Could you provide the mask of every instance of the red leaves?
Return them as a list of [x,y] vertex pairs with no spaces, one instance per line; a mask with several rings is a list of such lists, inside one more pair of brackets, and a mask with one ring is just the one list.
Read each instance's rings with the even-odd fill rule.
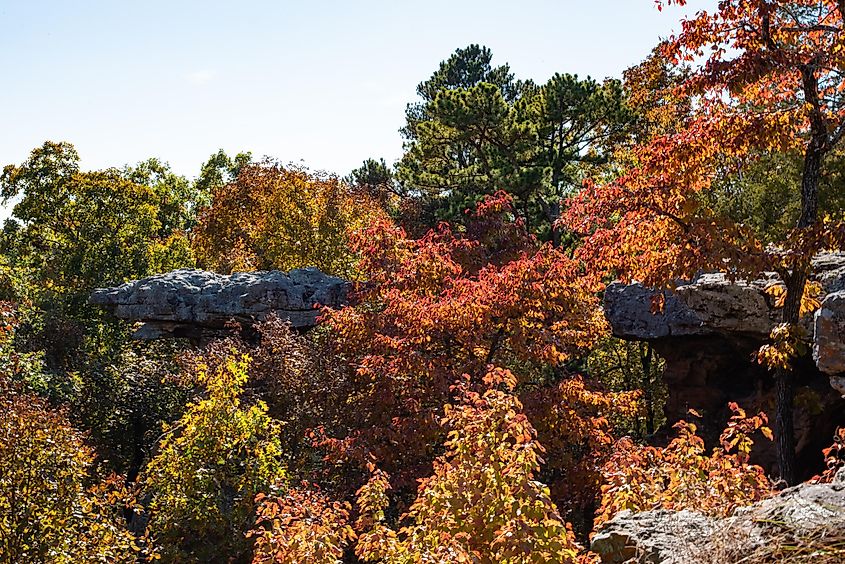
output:
[[603,497],[596,525],[604,522],[620,511],[626,509],[637,511],[660,507],[677,510],[686,508],[715,515],[729,515],[736,507],[750,504],[773,493],[773,487],[760,467],[749,464],[748,459],[753,442],[749,435],[758,430],[770,439],[766,416],[762,413],[750,418],[733,402],[729,407],[734,413],[721,437],[722,448],[715,448],[709,456],[705,453],[703,440],[696,435],[696,426],[684,421],[674,424],[679,435],[665,448],[636,445],[627,438],[617,441],[614,453],[603,469],[607,483],[602,487]]
[[[560,222],[586,238],[577,256],[597,272],[660,287],[704,269],[731,270],[740,275],[754,276],[779,262],[778,252],[767,249],[749,229],[718,217],[707,207],[702,194],[714,190],[714,180],[728,178],[760,154],[808,148],[811,129],[831,143],[834,133],[845,128],[845,49],[840,45],[844,18],[834,4],[807,0],[780,2],[749,2],[742,0],[724,0],[713,13],[702,12],[682,23],[682,33],[661,45],[659,60],[649,60],[626,74],[633,103],[645,105],[647,119],[656,132],[631,150],[629,169],[612,183],[587,187],[571,201]],[[843,227],[832,221],[818,228],[797,230],[783,244],[809,258],[823,248],[838,248],[831,241]],[[689,61],[690,68],[665,69],[666,61]],[[690,101],[688,117],[674,112],[683,100]],[[657,1],[657,6],[685,3]],[[811,69],[812,80],[804,80],[807,69]],[[649,97],[656,91],[661,93],[658,101]],[[674,70],[675,86],[667,80]]]

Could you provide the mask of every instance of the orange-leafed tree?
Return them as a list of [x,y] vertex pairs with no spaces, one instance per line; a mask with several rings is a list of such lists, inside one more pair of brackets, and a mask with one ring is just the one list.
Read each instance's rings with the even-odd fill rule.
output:
[[194,230],[192,243],[200,266],[222,272],[277,269],[282,270],[315,266],[328,274],[354,277],[356,258],[348,246],[348,232],[368,225],[374,219],[387,217],[378,203],[363,192],[354,190],[342,183],[338,178],[289,166],[268,159],[261,162],[243,165],[234,181],[213,189],[211,205],[200,212],[198,224]]
[[[539,244],[512,211],[510,198],[501,192],[483,201],[467,218],[465,231],[444,224],[419,239],[409,238],[402,229],[381,222],[356,235],[353,244],[362,257],[360,268],[369,282],[360,289],[357,305],[328,313],[326,325],[332,330],[333,350],[355,369],[341,385],[346,404],[338,407],[336,417],[327,419],[319,442],[328,449],[331,461],[355,461],[361,470],[373,459],[388,473],[397,496],[406,495],[429,470],[433,459],[441,453],[445,432],[440,422],[443,406],[456,400],[455,384],[467,373],[475,392],[483,392],[482,376],[493,366],[510,369],[516,379],[516,394],[526,402],[526,412],[536,420],[541,442],[550,443],[549,463],[543,470],[561,484],[576,475],[589,477],[593,482],[572,484],[572,488],[597,493],[599,472],[577,469],[583,460],[598,469],[603,450],[610,445],[610,428],[602,414],[632,403],[633,398],[595,391],[566,368],[602,335],[606,325],[597,302],[597,280],[552,244]],[[358,487],[364,470],[351,483]],[[566,490],[553,484],[554,493]]]
[[[586,237],[578,255],[598,271],[665,287],[702,269],[726,270],[736,277],[753,276],[766,269],[778,272],[784,281],[783,322],[777,337],[761,356],[775,371],[777,402],[776,423],[779,471],[787,482],[795,482],[793,421],[794,377],[787,358],[797,338],[811,260],[819,250],[841,247],[845,239],[845,225],[840,218],[827,216],[818,207],[819,182],[826,158],[845,135],[845,36],[844,3],[827,0],[721,0],[714,12],[702,12],[682,23],[682,31],[662,44],[660,50],[670,64],[688,66],[672,94],[690,99],[691,112],[678,127],[655,136],[634,149],[633,165],[612,183],[588,186],[572,201],[562,222]],[[794,230],[776,247],[765,246],[748,227],[715,215],[703,202],[717,180],[731,177],[763,154],[798,150],[804,157],[800,191],[801,211]],[[685,5],[685,0],[658,1],[658,5]]]
[[517,380],[508,370],[494,369],[482,378],[487,390],[481,394],[469,390],[465,382],[456,386],[460,394],[460,405],[446,405],[444,423],[449,429],[445,455],[435,461],[432,475],[420,481],[417,497],[404,518],[406,525],[397,532],[384,524],[387,478],[383,472],[375,470],[369,482],[359,490],[358,500],[362,510],[357,525],[361,531],[355,553],[363,560],[389,563],[414,562],[575,562],[578,548],[571,532],[551,499],[549,489],[536,479],[544,450],[538,441],[536,432],[522,411],[522,405],[511,392]]
[[759,431],[767,440],[772,438],[766,415],[762,412],[751,417],[734,402],[729,405],[733,414],[720,437],[720,445],[707,455],[703,440],[696,434],[696,425],[682,420],[674,425],[678,435],[665,447],[636,445],[627,437],[617,441],[613,454],[603,466],[606,482],[602,487],[602,504],[596,520],[597,526],[623,510],[643,511],[658,507],[675,510],[690,509],[709,514],[725,516],[731,514],[735,508],[749,505],[776,492],[762,468],[749,462],[753,441],[751,436]]

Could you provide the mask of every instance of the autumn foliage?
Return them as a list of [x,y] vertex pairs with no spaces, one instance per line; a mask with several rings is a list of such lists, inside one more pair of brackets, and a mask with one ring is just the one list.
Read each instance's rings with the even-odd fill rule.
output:
[[71,427],[63,411],[52,409],[45,400],[25,391],[19,384],[0,376],[0,514],[0,558],[12,562],[135,562],[140,555],[142,539],[135,539],[122,524],[122,512],[126,506],[123,502],[120,484],[115,480],[106,480],[101,484],[93,483],[94,452],[85,442],[83,435]]
[[283,270],[314,266],[326,273],[347,276],[354,276],[356,257],[348,251],[348,232],[366,226],[372,220],[385,215],[377,203],[363,192],[357,192],[346,186],[337,178],[267,160],[242,166],[235,181],[213,189],[211,205],[200,213],[198,224],[192,233],[192,245],[200,266],[226,273],[240,271],[278,269]]
[[625,437],[615,444],[614,453],[604,467],[606,482],[602,487],[602,504],[596,520],[597,526],[623,510],[643,511],[658,507],[669,509],[690,509],[714,515],[728,515],[737,507],[748,505],[774,493],[774,488],[761,467],[750,463],[749,458],[753,442],[751,435],[758,431],[771,441],[772,436],[764,412],[750,418],[737,404],[731,404],[732,415],[720,438],[720,444],[708,456],[702,439],[696,435],[696,424],[680,421],[674,425],[678,435],[665,448],[637,445]]
[[578,551],[572,535],[551,499],[549,490],[535,479],[544,450],[537,440],[537,434],[521,410],[521,403],[511,394],[517,380],[508,370],[495,369],[484,376],[483,383],[488,389],[482,394],[470,391],[464,382],[457,386],[462,404],[445,406],[445,415],[442,422],[449,431],[445,455],[435,460],[432,475],[421,480],[416,499],[403,519],[408,523],[397,532],[384,524],[387,476],[376,470],[368,483],[357,493],[363,510],[357,526],[362,529],[355,553],[364,560],[378,562],[574,562]]
[[[381,222],[359,233],[352,241],[361,256],[360,268],[370,282],[361,289],[358,306],[327,313],[326,325],[334,331],[334,352],[352,364],[349,396],[357,407],[333,429],[327,425],[324,443],[333,457],[357,459],[361,466],[373,455],[398,484],[412,484],[432,455],[441,433],[438,420],[441,407],[454,398],[453,385],[465,374],[475,375],[475,384],[491,365],[510,368],[521,385],[540,384],[545,380],[565,377],[559,368],[576,354],[586,349],[601,333],[605,324],[595,297],[595,281],[557,248],[538,244],[512,215],[508,196],[501,194],[482,203],[474,213],[465,234],[442,224],[419,239],[409,239],[401,229]],[[547,393],[557,395],[553,385]]]
[[[0,176],[0,197],[19,199],[0,235],[0,300],[0,326],[0,560],[18,562],[245,562],[522,563],[595,561],[583,546],[594,532],[622,510],[689,509],[719,518],[774,494],[777,475],[789,484],[796,477],[792,418],[796,376],[808,353],[807,318],[822,305],[823,284],[809,279],[814,254],[845,246],[845,216],[824,207],[819,188],[845,133],[845,3],[826,0],[723,0],[687,20],[620,81],[556,74],[544,85],[516,79],[507,65],[493,67],[490,50],[475,44],[459,50],[417,89],[422,101],[408,106],[405,154],[394,167],[371,158],[346,181],[275,160],[214,154],[195,182],[176,175],[155,158],[125,169],[82,172],[72,144],[47,142],[20,166],[8,165]],[[665,422],[663,368],[659,344],[611,337],[601,296],[611,280],[636,281],[656,290],[650,313],[660,314],[679,281],[718,270],[734,281],[767,273],[766,300],[782,316],[754,358],[773,370],[775,434],[765,413],[750,416],[736,404],[717,444],[706,444],[693,421]],[[321,311],[316,327],[304,330],[273,314],[202,330],[191,343],[131,343],[129,326],[86,303],[91,289],[178,267],[197,266],[222,273],[312,267],[350,281],[348,303]],[[796,178],[777,178],[791,206],[772,230],[767,218],[740,219],[724,212],[754,172],[772,162],[790,162]],[[817,482],[830,482],[845,462],[845,431],[838,429]],[[778,461],[771,478],[750,456],[757,434],[776,442]],[[158,316],[184,304],[167,294]],[[658,7],[687,4],[685,0],[655,0]],[[834,192],[845,172],[826,178]],[[671,441],[659,427],[674,423]]]
[[183,418],[166,428],[155,455],[150,461],[140,479],[141,487],[153,498],[148,505],[151,517],[150,528],[161,544],[164,561],[207,560],[222,552],[241,557],[251,550],[244,536],[253,523],[253,500],[256,494],[285,479],[279,443],[279,423],[267,416],[267,406],[260,402],[248,406],[242,405],[240,397],[247,378],[248,357],[231,357],[211,371],[206,367],[198,367],[197,382],[203,386],[206,397],[188,405]]
[[342,561],[345,547],[356,537],[350,523],[350,504],[332,500],[313,485],[304,482],[298,487],[291,487],[284,495],[268,495],[261,493],[254,499],[258,505],[256,527],[247,534],[255,541],[253,564],[306,562],[318,564],[332,564]]

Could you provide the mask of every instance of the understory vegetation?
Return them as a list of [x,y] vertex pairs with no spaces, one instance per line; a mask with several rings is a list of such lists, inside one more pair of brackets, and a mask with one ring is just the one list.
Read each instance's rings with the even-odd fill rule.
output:
[[[619,81],[556,74],[543,84],[518,79],[506,63],[495,67],[490,50],[474,44],[457,50],[418,86],[418,98],[407,106],[403,157],[394,164],[373,157],[343,179],[248,153],[211,155],[195,179],[183,178],[157,158],[121,168],[85,171],[71,143],[48,141],[1,172],[0,195],[15,206],[0,235],[0,558],[10,562],[597,562],[587,548],[592,532],[622,510],[691,509],[719,516],[769,496],[797,479],[792,416],[797,358],[808,353],[801,322],[820,305],[808,274],[815,253],[845,248],[845,78],[845,9],[841,2],[724,0],[714,13],[700,13]],[[726,271],[738,279],[779,272],[781,321],[757,356],[772,372],[778,400],[767,413],[747,413],[735,403],[718,444],[706,445],[694,421],[665,421],[664,361],[650,344],[613,338],[600,305],[606,285],[617,279],[663,290],[702,271]],[[351,304],[322,311],[317,327],[301,332],[275,316],[261,322],[250,339],[238,331],[200,346],[178,340],[132,341],[132,327],[88,303],[92,290],[180,268],[201,268],[223,273],[315,266],[353,283]],[[779,476],[770,476],[752,461],[754,441],[775,441]],[[842,463],[831,449],[831,470]]]

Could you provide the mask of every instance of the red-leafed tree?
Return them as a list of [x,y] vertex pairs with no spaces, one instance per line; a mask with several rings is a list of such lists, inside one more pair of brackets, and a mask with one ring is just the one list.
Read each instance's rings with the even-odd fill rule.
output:
[[[587,236],[578,254],[598,271],[662,287],[702,269],[726,270],[736,276],[754,276],[762,270],[776,270],[784,280],[783,325],[761,356],[775,371],[778,403],[776,418],[778,460],[782,477],[790,483],[795,481],[792,409],[795,381],[788,362],[789,350],[794,348],[811,259],[819,250],[841,247],[845,238],[845,227],[841,219],[820,214],[818,203],[819,183],[825,159],[845,135],[845,3],[829,0],[721,0],[714,12],[702,12],[682,23],[682,32],[662,44],[661,52],[672,65],[689,65],[672,93],[691,100],[691,112],[678,127],[658,135],[633,150],[633,166],[611,184],[588,186],[572,201],[562,223]],[[704,203],[716,180],[729,177],[766,152],[798,150],[804,157],[800,194],[801,210],[795,229],[775,248],[764,246],[749,228],[716,216]],[[685,0],[658,0],[657,4],[685,5]]]
[[[596,299],[597,279],[581,270],[578,263],[550,244],[539,244],[512,212],[510,198],[501,192],[478,205],[466,222],[466,230],[457,230],[445,224],[418,239],[409,238],[402,229],[381,222],[359,233],[352,242],[362,257],[359,266],[368,281],[354,306],[327,313],[327,326],[332,329],[335,353],[355,369],[342,385],[346,405],[338,409],[335,420],[326,421],[323,442],[335,460],[357,460],[361,469],[372,459],[391,475],[395,489],[409,493],[439,453],[446,435],[439,421],[444,404],[455,401],[454,384],[468,374],[477,391],[483,391],[482,377],[493,366],[510,369],[517,379],[517,393],[525,398],[528,417],[536,418],[541,441],[550,443],[549,461],[556,481],[564,482],[575,474],[600,479],[597,449],[608,449],[610,427],[600,414],[633,404],[633,396],[595,393],[565,371],[565,363],[587,349],[603,332],[605,323]],[[596,471],[576,470],[581,459],[590,459]],[[597,492],[597,483],[583,484],[583,489]]]

